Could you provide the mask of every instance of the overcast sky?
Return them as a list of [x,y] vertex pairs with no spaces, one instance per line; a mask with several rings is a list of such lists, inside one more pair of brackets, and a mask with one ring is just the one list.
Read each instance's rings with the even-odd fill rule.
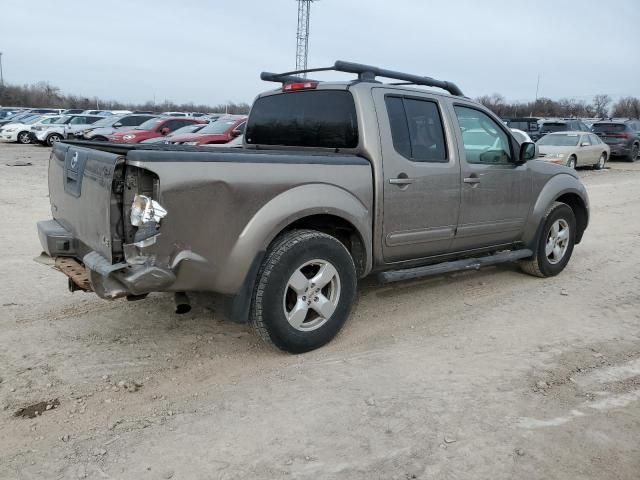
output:
[[[499,92],[511,100],[531,100],[535,95],[537,75],[541,77],[539,95],[553,98],[570,97],[589,101],[594,94],[607,93],[615,97],[630,95],[640,96],[640,0],[565,0],[510,1],[506,0],[450,0],[443,2],[423,0],[322,0],[312,5],[309,66],[325,66],[340,58],[457,82],[465,94],[472,97]],[[250,102],[258,92],[271,87],[258,79],[260,71],[286,71],[295,68],[297,6],[295,0],[101,0],[30,0],[3,2],[0,17],[0,41],[6,82],[23,84],[47,80],[67,93],[128,101],[165,100],[213,104],[227,101]]]

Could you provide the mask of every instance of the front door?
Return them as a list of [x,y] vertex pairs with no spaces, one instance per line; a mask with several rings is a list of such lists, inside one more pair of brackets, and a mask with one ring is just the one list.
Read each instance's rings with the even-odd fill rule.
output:
[[519,146],[505,128],[485,112],[470,106],[455,105],[452,110],[458,121],[459,142],[461,161],[462,198],[459,223],[452,249],[458,251],[474,249],[509,243],[520,239],[530,207],[531,191],[531,176],[526,163],[520,166],[515,163],[519,150]]
[[416,259],[446,253],[451,246],[458,218],[460,199],[460,169],[456,150],[452,148],[454,135],[450,124],[443,122],[443,105],[439,103],[438,97],[426,94],[412,93],[398,95],[397,91],[380,88],[373,91],[382,139],[392,139],[382,142],[383,172],[383,227],[382,250],[385,261],[392,262]]

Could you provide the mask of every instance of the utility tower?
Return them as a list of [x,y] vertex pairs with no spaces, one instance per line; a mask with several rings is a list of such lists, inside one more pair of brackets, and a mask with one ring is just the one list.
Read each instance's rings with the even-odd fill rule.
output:
[[[309,32],[310,16],[310,11],[311,3],[317,0],[297,0],[298,4],[297,40],[296,53],[296,70],[302,70],[307,69]],[[305,73],[303,77],[307,77]]]

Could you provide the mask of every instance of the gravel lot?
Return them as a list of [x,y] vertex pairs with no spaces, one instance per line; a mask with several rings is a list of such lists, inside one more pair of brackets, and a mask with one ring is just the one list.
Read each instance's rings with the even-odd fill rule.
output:
[[[198,305],[186,316],[175,316],[170,295],[157,294],[139,302],[105,302],[90,294],[68,292],[64,276],[38,257],[41,252],[34,223],[50,216],[45,177],[49,148],[0,144],[0,266],[3,276],[0,311],[0,479],[170,479],[297,478],[308,479],[639,479],[640,471],[640,163],[612,162],[606,171],[580,171],[592,201],[592,222],[565,273],[546,281],[525,275],[512,265],[383,287],[367,282],[361,285],[356,313],[338,338],[325,348],[300,356],[280,354],[259,343],[246,327],[223,322],[215,312]],[[7,166],[16,161],[30,162],[31,166]]]

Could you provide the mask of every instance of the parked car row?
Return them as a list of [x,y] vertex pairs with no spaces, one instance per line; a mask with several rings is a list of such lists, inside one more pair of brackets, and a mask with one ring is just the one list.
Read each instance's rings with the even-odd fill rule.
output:
[[211,119],[206,117],[169,116],[153,114],[125,114],[104,116],[96,114],[59,114],[24,112],[16,114],[0,123],[0,141],[20,143],[24,144],[37,143],[51,146],[57,142],[66,139],[76,139],[92,141],[105,141],[117,143],[171,143],[193,145],[224,144],[243,134],[246,116],[242,115],[216,115]]
[[[603,119],[594,121],[589,125],[581,119],[541,119],[534,117],[515,117],[502,119],[512,130],[517,129],[526,134],[540,145],[540,141],[550,134],[565,133],[571,135],[563,137],[556,137],[550,141],[560,141],[559,138],[565,138],[572,143],[575,138],[579,139],[578,145],[588,142],[593,143],[592,137],[597,137],[599,142],[608,145],[611,152],[607,152],[607,159],[611,156],[620,157],[629,161],[636,161],[640,152],[640,120],[634,119]],[[595,135],[580,137],[579,133],[589,133]],[[576,156],[575,161],[577,165],[581,164],[581,159]]]

